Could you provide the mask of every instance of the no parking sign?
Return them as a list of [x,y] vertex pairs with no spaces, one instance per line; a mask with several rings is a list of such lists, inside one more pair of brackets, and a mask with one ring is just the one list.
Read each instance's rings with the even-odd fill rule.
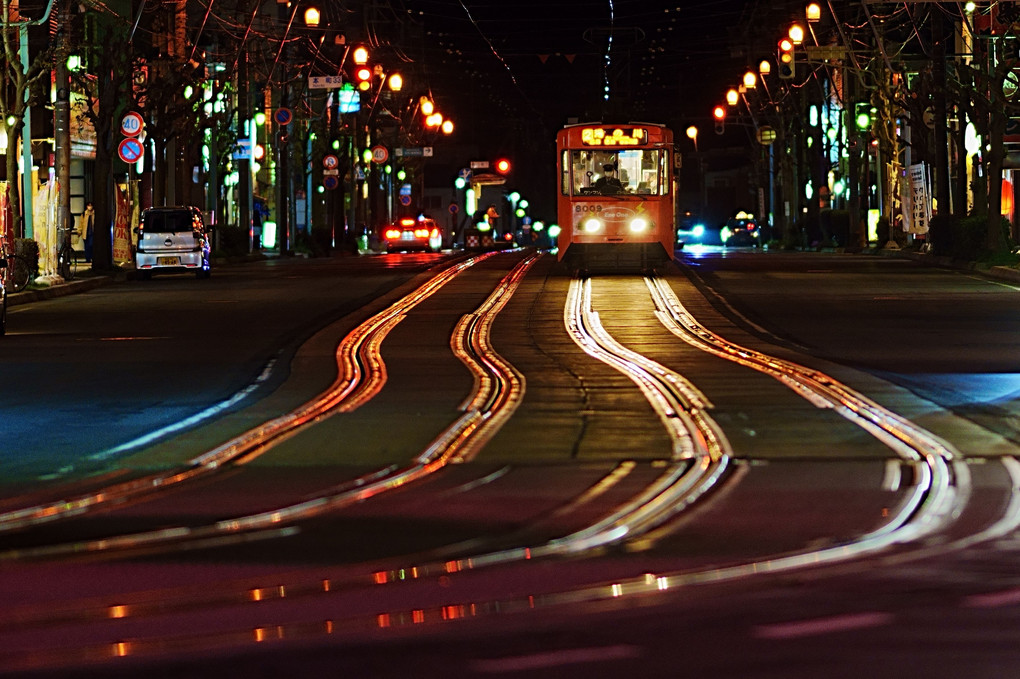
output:
[[143,153],[143,147],[141,142],[135,137],[129,137],[121,141],[118,147],[118,155],[125,163],[133,163],[138,161],[141,157]]

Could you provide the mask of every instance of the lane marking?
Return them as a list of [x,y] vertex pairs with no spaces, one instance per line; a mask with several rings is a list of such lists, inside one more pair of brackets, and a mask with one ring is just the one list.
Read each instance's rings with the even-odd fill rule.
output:
[[636,659],[643,656],[644,652],[640,647],[629,645],[617,645],[608,647],[567,649],[535,654],[474,661],[470,664],[473,670],[490,674],[497,674],[558,667],[568,665],[616,660]]
[[883,612],[866,612],[864,613],[843,615],[785,623],[756,626],[752,631],[752,637],[763,639],[785,640],[879,627],[893,623],[894,617],[891,613]]

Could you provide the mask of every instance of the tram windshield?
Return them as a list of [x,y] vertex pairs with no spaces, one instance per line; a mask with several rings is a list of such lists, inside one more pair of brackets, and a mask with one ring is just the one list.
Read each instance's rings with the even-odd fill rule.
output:
[[612,195],[619,194],[664,195],[668,193],[668,174],[666,170],[667,154],[664,149],[642,149],[610,150],[601,148],[597,150],[564,150],[562,161],[563,175],[561,179],[561,190],[564,195]]

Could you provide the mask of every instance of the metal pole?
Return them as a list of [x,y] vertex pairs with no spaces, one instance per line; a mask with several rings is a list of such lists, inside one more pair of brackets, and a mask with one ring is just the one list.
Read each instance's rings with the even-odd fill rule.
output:
[[[31,147],[32,132],[31,125],[31,109],[26,106],[23,119],[22,138],[22,161],[23,165],[22,178],[22,212],[24,227],[22,237],[30,239],[34,237],[33,228],[34,183],[32,174],[33,164],[33,159]],[[19,53],[23,71],[27,73],[30,63],[29,59],[27,25],[22,23],[19,27],[19,36],[20,40]],[[29,92],[27,88],[24,93],[26,103],[29,97]]]
[[71,226],[70,211],[70,104],[69,100],[70,82],[67,59],[70,52],[69,31],[68,0],[64,0],[60,5],[58,12],[58,22],[56,60],[54,72],[56,93],[56,101],[54,107],[54,143],[57,187],[56,223],[59,249],[65,239],[69,239]]

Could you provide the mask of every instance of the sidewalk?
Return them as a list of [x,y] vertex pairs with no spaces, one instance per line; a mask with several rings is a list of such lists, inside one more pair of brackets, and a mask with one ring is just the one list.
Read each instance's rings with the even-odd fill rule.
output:
[[8,293],[8,306],[16,306],[42,300],[51,299],[81,292],[101,286],[124,275],[124,271],[111,274],[98,274],[88,270],[79,273],[73,281],[67,281],[57,276],[52,277],[49,286],[45,287],[30,288],[18,293]]
[[907,258],[924,264],[928,266],[961,270],[966,270],[995,279],[1016,283],[1020,283],[1020,269],[1007,266],[990,266],[975,262],[953,259],[949,257],[939,256],[903,249],[879,249],[863,252],[867,254],[875,254],[885,256]]

